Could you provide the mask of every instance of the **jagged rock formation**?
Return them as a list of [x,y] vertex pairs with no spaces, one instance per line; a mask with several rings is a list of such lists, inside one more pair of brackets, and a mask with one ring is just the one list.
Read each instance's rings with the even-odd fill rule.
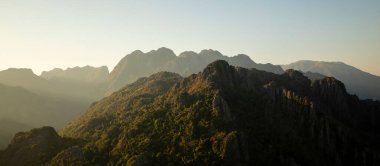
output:
[[225,60],[232,65],[247,68],[254,68],[279,74],[283,72],[282,67],[269,64],[258,64],[254,62],[246,55],[242,54],[232,57],[223,56],[220,52],[213,50],[203,50],[198,54],[194,52],[190,51],[183,52],[178,56],[175,55],[173,51],[167,48],[160,48],[157,50],[153,50],[147,53],[144,53],[138,50],[131,53],[124,57],[117,65],[111,73],[109,79],[109,86],[107,92],[109,94],[136,80],[141,77],[145,77],[157,72],[164,71],[174,72],[186,77],[192,74],[200,72],[204,68],[210,63],[216,60]]
[[[360,100],[355,96],[349,95],[341,82],[331,77],[312,81],[296,70],[288,70],[279,75],[254,69],[248,69],[231,66],[225,61],[220,60],[210,64],[200,73],[183,78],[177,74],[166,72],[161,72],[133,83],[92,105],[86,113],[60,131],[62,136],[85,140],[82,145],[77,144],[63,150],[49,160],[45,160],[47,164],[76,162],[86,165],[241,165],[380,165],[379,135],[380,131],[380,101]],[[7,153],[8,148],[1,156]]]
[[371,74],[360,70],[352,66],[350,66],[341,62],[331,62],[313,61],[309,61],[303,60],[305,61],[299,61],[292,63],[288,65],[281,66],[285,69],[294,69],[299,70],[305,72],[310,72],[319,73],[326,76],[334,77],[341,81],[346,85],[348,92],[353,94],[357,94],[360,98],[367,99],[375,99],[380,100],[380,77]]

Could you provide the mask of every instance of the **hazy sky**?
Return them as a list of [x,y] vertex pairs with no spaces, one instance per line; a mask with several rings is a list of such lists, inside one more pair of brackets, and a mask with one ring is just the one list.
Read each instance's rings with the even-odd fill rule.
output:
[[89,65],[96,66],[107,65],[112,69],[121,58],[132,51],[137,49],[147,51],[164,46],[172,49],[178,54],[183,51],[190,50],[198,52],[202,49],[215,49],[229,56],[244,53],[250,56],[254,61],[262,63],[286,64],[294,61],[303,60],[341,61],[380,76],[380,0],[264,0],[260,1],[214,0],[187,0],[153,0],[149,1],[139,0],[132,1],[88,0],[0,0],[0,71],[10,67],[31,68],[38,74],[43,70],[49,70],[55,67],[64,68],[68,67]]

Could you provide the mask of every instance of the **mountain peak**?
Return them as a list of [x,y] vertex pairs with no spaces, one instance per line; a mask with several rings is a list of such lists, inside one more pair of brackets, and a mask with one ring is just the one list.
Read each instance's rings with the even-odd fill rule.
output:
[[291,78],[296,79],[300,79],[304,80],[305,79],[309,79],[301,72],[293,69],[289,69],[285,71],[284,74],[285,75]]
[[153,50],[145,54],[156,56],[171,58],[175,58],[176,56],[174,52],[170,49],[165,47],[162,47],[156,50]]
[[230,65],[237,66],[245,68],[254,68],[263,69],[260,67],[262,66],[257,64],[247,55],[243,54],[239,54],[237,55],[229,58],[231,59],[228,61]]
[[140,50],[136,50],[132,52],[125,57],[132,56],[137,56],[145,54]]
[[203,71],[201,75],[202,78],[212,84],[210,85],[212,86],[216,86],[220,88],[230,88],[234,87],[238,80],[235,67],[230,65],[229,64],[229,63],[223,60],[216,60],[208,65]]
[[184,79],[178,74],[170,72],[162,71],[149,76],[150,77],[143,77],[139,78],[135,83],[129,84],[122,89],[122,91],[127,91],[134,88],[139,87],[138,89],[142,90],[140,91],[147,94],[152,93],[156,94],[157,93],[163,93],[163,92],[168,90],[172,85],[182,79]]
[[206,68],[210,68],[217,67],[215,68],[222,67],[229,67],[230,66],[228,62],[224,60],[217,60],[209,64]]
[[217,60],[213,62],[208,65],[207,66],[203,71],[203,73],[208,74],[221,74],[225,73],[229,71],[231,66],[230,67],[229,63],[224,60]]
[[59,137],[54,128],[52,127],[47,126],[43,127],[30,130],[32,131],[26,132],[21,132],[17,133],[11,143],[11,144],[15,144],[23,141],[37,137],[46,138],[54,138]]
[[182,78],[179,74],[165,71],[163,71],[153,74],[147,78],[153,79],[157,79],[156,80],[160,79],[163,80],[161,79],[176,78]]
[[129,54],[142,54],[144,53],[140,50],[134,50],[134,51]]
[[234,57],[245,59],[250,59],[251,60],[249,56],[245,54],[239,54]]
[[172,50],[166,47],[160,47],[160,48],[156,50],[159,52],[174,52]]
[[195,57],[199,55],[195,52],[193,51],[192,51],[185,51],[181,53],[180,53],[179,57]]
[[31,69],[25,68],[10,68],[1,72],[12,74],[19,75],[35,75],[33,71]]
[[317,84],[327,87],[333,87],[333,89],[337,89],[337,88],[344,92],[345,93],[346,93],[346,89],[344,84],[340,81],[333,77],[325,77],[325,78],[318,80],[313,81],[313,85]]
[[217,56],[222,57],[223,56],[219,51],[211,49],[206,49],[202,50],[199,54],[199,55],[208,56]]

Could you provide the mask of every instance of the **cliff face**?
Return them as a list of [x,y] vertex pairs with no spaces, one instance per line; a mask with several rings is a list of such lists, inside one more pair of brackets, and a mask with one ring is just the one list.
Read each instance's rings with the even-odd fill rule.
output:
[[173,73],[163,72],[141,79],[91,106],[84,115],[67,126],[60,132],[63,136],[86,140],[83,145],[72,146],[61,151],[54,157],[50,157],[49,163],[79,163],[83,165],[102,164],[121,165],[126,163],[132,165],[288,165],[380,165],[379,129],[380,103],[368,100],[362,101],[355,96],[349,95],[341,82],[329,77],[319,80],[312,81],[299,72],[290,69],[279,75],[262,71],[231,66],[225,61],[218,60],[210,64],[201,72],[185,78]]
[[[272,164],[331,165],[379,165],[379,124],[376,119],[380,118],[380,109],[378,101],[374,102],[369,100],[361,101],[355,96],[348,95],[345,88],[340,81],[330,77],[321,80],[309,81],[302,73],[292,70],[287,70],[284,74],[277,76],[272,74],[228,66],[225,62],[216,62],[208,66],[203,72],[206,80],[210,80],[209,84],[221,89],[228,113],[227,119],[234,119],[236,123],[232,124],[242,128],[237,130],[240,135],[238,142],[242,142],[243,146],[240,146],[240,152],[248,152],[240,157],[241,164],[261,161],[265,157],[261,158],[256,158],[258,154],[272,158]],[[270,146],[271,148],[257,149],[257,142],[267,142],[259,146]],[[252,123],[253,118],[258,121]],[[265,133],[271,130],[271,134]],[[243,156],[251,156],[244,159]],[[262,161],[264,163],[269,161]]]
[[[355,96],[348,95],[343,84],[333,78],[324,78],[326,79],[311,82],[310,87],[306,94],[302,95],[302,91],[296,91],[285,87],[267,86],[268,90],[272,91],[271,95],[272,99],[271,105],[275,106],[274,110],[281,110],[286,112],[279,113],[273,112],[268,116],[271,118],[279,116],[282,117],[274,121],[274,125],[282,125],[282,128],[288,125],[288,129],[282,129],[282,132],[287,131],[294,134],[290,140],[286,141],[297,140],[294,144],[289,147],[298,148],[289,159],[303,165],[379,165],[379,158],[379,125],[374,119],[380,118],[378,102],[368,101],[361,101]],[[367,102],[370,102],[371,108],[368,109]],[[306,158],[315,160],[307,162]],[[280,124],[285,120],[287,125]],[[298,158],[303,155],[302,159]],[[280,129],[280,126],[275,127]]]

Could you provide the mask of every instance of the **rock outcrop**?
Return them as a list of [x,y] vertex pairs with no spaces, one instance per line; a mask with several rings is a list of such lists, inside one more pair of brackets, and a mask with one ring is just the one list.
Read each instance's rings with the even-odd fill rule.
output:
[[34,129],[28,132],[23,132],[17,133],[6,150],[1,153],[0,160],[0,165],[24,166],[25,165],[38,166],[47,164],[56,154],[62,150],[75,144],[79,144],[79,141],[71,139],[66,139],[59,136],[53,128],[49,127],[41,127],[43,128]]

